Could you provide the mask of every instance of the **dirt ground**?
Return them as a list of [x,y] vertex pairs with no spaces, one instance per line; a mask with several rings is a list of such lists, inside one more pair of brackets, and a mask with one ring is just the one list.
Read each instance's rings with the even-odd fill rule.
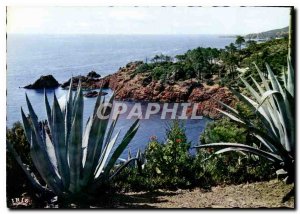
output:
[[292,197],[287,201],[283,202],[283,197],[292,190],[293,185],[285,185],[282,181],[274,180],[267,182],[261,182],[246,184],[222,186],[213,187],[211,190],[207,191],[198,188],[191,190],[163,191],[159,191],[151,193],[147,192],[128,193],[116,196],[111,199],[111,206],[115,208],[294,208],[294,197]]

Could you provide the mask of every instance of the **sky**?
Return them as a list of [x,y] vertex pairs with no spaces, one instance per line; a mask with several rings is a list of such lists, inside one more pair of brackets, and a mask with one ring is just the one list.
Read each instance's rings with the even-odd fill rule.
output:
[[285,27],[289,25],[289,8],[261,7],[7,7],[7,33],[34,34],[225,34],[234,35],[238,34],[243,35],[250,33],[256,33],[268,30]]

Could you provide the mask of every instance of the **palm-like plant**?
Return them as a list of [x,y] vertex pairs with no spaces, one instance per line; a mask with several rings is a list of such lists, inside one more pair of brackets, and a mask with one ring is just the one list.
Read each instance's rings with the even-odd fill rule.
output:
[[268,79],[264,76],[257,66],[256,67],[261,80],[261,84],[251,77],[256,89],[251,86],[247,81],[241,78],[242,81],[251,94],[251,98],[239,93],[235,89],[230,90],[255,113],[265,128],[265,130],[258,129],[253,122],[241,114],[235,109],[221,102],[220,102],[228,111],[228,112],[220,110],[219,111],[233,120],[247,127],[261,143],[261,145],[248,145],[233,143],[216,143],[196,146],[198,148],[213,147],[222,149],[216,152],[218,154],[231,151],[241,151],[253,153],[257,155],[262,156],[277,164],[282,168],[276,172],[286,174],[287,182],[293,182],[294,180],[295,141],[294,100],[294,72],[290,60],[288,59],[287,71],[283,71],[283,75],[282,77],[284,84],[282,86],[277,78],[272,71],[268,64],[266,65],[268,73]]
[[[111,179],[126,166],[135,158],[129,160],[116,169],[115,164],[118,158],[135,135],[138,129],[138,120],[136,120],[127,132],[121,142],[111,154],[116,143],[119,133],[112,137],[117,120],[112,120],[109,128],[107,129],[109,122],[109,117],[112,108],[105,103],[105,98],[97,97],[93,113],[88,119],[85,130],[83,132],[83,95],[80,83],[74,97],[71,90],[72,81],[64,107],[60,106],[55,94],[52,109],[51,109],[45,92],[45,103],[50,133],[46,131],[44,126],[39,125],[38,118],[26,94],[26,98],[29,112],[29,118],[26,117],[22,109],[21,110],[24,129],[28,140],[30,144],[30,155],[35,167],[46,184],[46,186],[41,185],[38,179],[22,161],[10,142],[6,144],[34,186],[44,192],[51,192],[61,198],[72,199],[77,198],[82,198],[92,194],[105,182]],[[106,116],[105,119],[98,117],[99,113]],[[113,95],[109,102],[112,106],[113,99]]]

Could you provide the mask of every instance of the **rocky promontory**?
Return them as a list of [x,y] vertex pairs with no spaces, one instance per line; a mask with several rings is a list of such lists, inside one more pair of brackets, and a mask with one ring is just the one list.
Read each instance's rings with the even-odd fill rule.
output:
[[100,79],[97,85],[102,85],[116,91],[115,100],[122,100],[158,102],[182,102],[199,103],[197,113],[200,115],[206,116],[214,119],[220,117],[220,113],[214,108],[223,108],[217,101],[221,101],[233,107],[236,101],[230,90],[226,87],[222,87],[216,84],[211,86],[199,83],[196,79],[193,79],[182,81],[171,82],[151,79],[153,78],[147,73],[140,73],[136,74],[135,72],[140,63],[141,62],[134,62],[126,65],[126,67],[120,68],[118,72]]
[[[139,61],[129,63],[124,67],[121,68],[115,73],[99,79],[92,78],[88,76],[81,76],[73,77],[73,84],[72,88],[76,89],[80,78],[81,80],[83,89],[92,90],[100,88],[110,88],[115,91],[115,99],[125,101],[137,101],[160,102],[172,102],[181,103],[185,102],[194,103],[198,103],[198,107],[197,114],[209,117],[215,119],[222,115],[215,109],[223,107],[216,101],[221,101],[230,106],[234,106],[236,101],[234,97],[227,87],[222,87],[216,84],[210,86],[204,83],[199,83],[199,81],[194,78],[188,80],[168,81],[156,80],[152,78],[151,74],[147,73],[136,73],[138,66],[143,63]],[[95,97],[99,94],[95,91],[93,91],[85,94],[86,97]],[[71,78],[68,81],[62,84],[62,88],[68,88],[70,84]],[[192,109],[187,110],[191,113]]]

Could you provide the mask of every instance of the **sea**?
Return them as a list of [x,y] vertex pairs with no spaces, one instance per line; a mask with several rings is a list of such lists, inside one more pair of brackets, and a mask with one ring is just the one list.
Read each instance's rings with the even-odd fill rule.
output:
[[[133,61],[148,61],[156,55],[162,54],[172,56],[172,57],[198,47],[205,47],[222,48],[234,41],[234,38],[221,37],[220,35],[33,35],[7,34],[7,69],[6,73],[7,89],[6,109],[7,115],[7,128],[11,128],[14,123],[21,120],[21,107],[28,113],[25,97],[26,92],[40,120],[46,119],[46,112],[44,102],[44,90],[37,90],[23,89],[24,86],[32,83],[42,75],[52,74],[61,84],[72,76],[81,75],[85,75],[92,70],[98,73],[103,77],[118,71],[118,69]],[[150,138],[154,136],[162,143],[166,141],[166,130],[172,121],[169,118],[162,120],[159,114],[151,116],[149,120],[140,120],[140,127],[136,135],[122,155],[125,159],[128,152],[135,154],[138,149],[144,150],[148,143]],[[182,120],[188,140],[193,145],[199,144],[199,136],[204,130],[207,124],[213,120],[207,118],[195,120],[193,119]],[[129,120],[121,116],[116,126],[115,133],[120,130],[121,132],[118,139],[120,141],[134,120],[134,119]],[[92,111],[96,98],[84,98],[84,120],[86,121]],[[47,90],[47,95],[52,103],[54,92],[61,101],[66,95],[67,91],[57,88],[57,89]],[[112,94],[112,90],[106,90],[108,99]],[[142,103],[142,108],[146,108],[147,103]],[[130,106],[134,103],[128,103]]]

